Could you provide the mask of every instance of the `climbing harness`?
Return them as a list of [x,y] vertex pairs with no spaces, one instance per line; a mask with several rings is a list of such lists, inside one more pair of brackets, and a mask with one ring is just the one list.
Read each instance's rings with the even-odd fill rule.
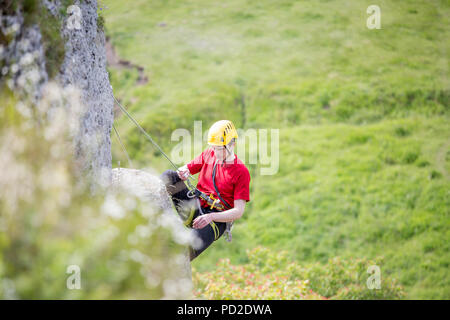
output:
[[[218,227],[214,221],[211,221],[210,225],[214,233],[214,241],[216,241],[220,236],[220,232]],[[196,201],[200,215],[203,215],[204,213],[200,204],[200,202],[198,198],[197,197]]]
[[207,195],[196,188],[189,182],[191,181],[186,180],[187,184],[189,185],[190,189],[187,194],[188,198],[200,198],[204,200],[208,205],[210,209],[214,208],[220,211],[224,211],[225,210],[225,206],[220,202],[220,199],[214,198],[214,194]]
[[[220,196],[214,182],[214,185],[218,194],[219,198],[214,198],[213,194],[208,195],[201,191],[196,188],[189,179],[194,180],[193,176],[189,174],[187,179],[185,181],[189,190],[187,194],[188,198],[197,198],[196,200],[200,215],[204,214],[201,208],[199,198],[203,199],[208,205],[210,209],[215,209],[221,211],[227,210],[221,202],[226,203],[227,206],[230,207]],[[175,169],[177,172],[178,168],[171,160],[163,151],[160,147],[151,137],[126,110],[115,97],[113,93],[112,96],[113,98],[121,110],[136,126],[144,135],[161,153],[170,163]],[[128,154],[121,140],[118,132],[113,123],[113,127],[118,139],[121,146],[129,162],[130,166],[132,166],[132,164]],[[191,209],[189,215],[186,217],[184,222],[185,226],[189,226],[191,224],[195,210],[196,209]],[[219,229],[213,220],[210,224],[214,232],[215,236],[215,240],[217,240],[219,236]],[[227,241],[231,241],[230,233],[227,233],[228,237]],[[228,222],[227,224],[227,232],[228,230]]]
[[[199,215],[203,215],[204,213],[200,204],[199,198],[196,198],[195,200],[197,208],[194,207],[190,209],[190,211],[188,215],[182,217],[185,218],[184,225],[187,227],[192,227],[192,222],[196,209],[198,209],[199,213]],[[220,234],[219,228],[217,226],[214,221],[211,221],[210,224],[214,233],[214,241],[215,241],[219,238]]]

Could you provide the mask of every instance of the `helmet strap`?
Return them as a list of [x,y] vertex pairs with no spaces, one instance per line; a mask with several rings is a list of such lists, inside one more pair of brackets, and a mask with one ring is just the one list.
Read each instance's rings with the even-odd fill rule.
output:
[[227,160],[228,157],[233,154],[229,149],[227,146],[228,145],[224,145],[225,148],[227,152],[227,156],[225,158],[222,163],[222,167],[224,165]]

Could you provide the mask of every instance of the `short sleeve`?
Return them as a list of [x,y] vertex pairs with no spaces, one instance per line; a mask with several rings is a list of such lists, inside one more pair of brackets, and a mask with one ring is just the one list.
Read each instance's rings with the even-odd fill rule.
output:
[[203,151],[203,152],[187,164],[187,168],[189,169],[191,175],[198,174],[196,173],[200,172],[203,166],[204,162],[204,157],[205,151]]
[[248,201],[246,202],[250,201],[250,197],[249,188],[251,178],[248,170],[244,165],[243,168],[237,179],[235,183],[234,196],[234,200],[238,200],[240,199]]

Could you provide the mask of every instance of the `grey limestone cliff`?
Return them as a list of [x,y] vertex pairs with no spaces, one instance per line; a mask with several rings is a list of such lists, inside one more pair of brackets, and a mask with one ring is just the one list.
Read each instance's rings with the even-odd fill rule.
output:
[[86,111],[81,119],[73,119],[80,122],[79,134],[74,138],[74,156],[81,170],[94,181],[106,185],[111,181],[111,145],[110,136],[113,120],[113,97],[106,67],[105,38],[103,30],[99,27],[96,0],[71,1],[54,0],[28,1],[29,5],[19,6],[17,2],[2,0],[2,7],[0,17],[0,73],[3,79],[7,79],[7,86],[17,94],[35,103],[41,98],[43,87],[50,81],[54,80],[63,87],[72,86],[80,91],[80,99]]

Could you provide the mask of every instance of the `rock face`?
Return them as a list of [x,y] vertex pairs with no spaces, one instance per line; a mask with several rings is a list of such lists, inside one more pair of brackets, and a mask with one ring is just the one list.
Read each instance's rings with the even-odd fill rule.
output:
[[134,195],[145,201],[153,203],[157,207],[164,211],[173,211],[172,205],[163,183],[157,176],[143,170],[123,168],[114,168],[112,171],[112,182],[111,186],[114,188],[120,188],[120,190]]
[[[83,168],[91,172],[95,180],[108,184],[110,180],[111,164],[111,146],[110,133],[112,128],[114,103],[106,66],[105,37],[104,32],[98,29],[97,1],[85,0],[78,4],[81,13],[80,28],[70,27],[66,18],[62,30],[62,36],[67,39],[65,47],[65,58],[60,70],[60,82],[65,86],[72,84],[81,90],[82,100],[87,107],[87,111],[81,123],[80,136],[76,138],[76,145],[75,156],[79,159],[85,159]],[[92,141],[96,142],[91,145]]]
[[[0,57],[1,75],[8,78],[7,84],[10,89],[33,103],[37,102],[42,94],[42,88],[51,80],[55,80],[63,87],[71,86],[78,89],[86,112],[80,122],[80,130],[74,141],[75,148],[74,155],[80,170],[95,181],[103,185],[109,185],[111,177],[111,145],[110,136],[113,120],[113,95],[106,68],[105,37],[104,32],[98,27],[97,0],[73,1],[72,11],[63,5],[61,0],[50,1],[45,0],[34,2],[42,6],[38,8],[48,11],[44,12],[59,22],[61,27],[57,35],[63,43],[64,56],[58,73],[50,80],[45,64],[58,64],[53,61],[46,61],[46,54],[57,48],[48,48],[45,53],[43,41],[43,34],[44,30],[48,33],[49,26],[45,26],[39,22],[39,18],[35,18],[38,22],[30,23],[25,23],[26,10],[20,7],[14,8],[11,3],[6,7],[1,9],[0,19]],[[42,11],[35,11],[27,15],[40,15]]]
[[[181,220],[177,219],[178,216],[171,203],[169,196],[163,183],[157,176],[143,170],[130,169],[126,168],[114,168],[112,171],[112,181],[111,188],[123,192],[139,197],[143,201],[148,202],[163,211],[165,215],[174,218],[172,228],[174,234],[174,238],[186,246],[196,240],[189,237],[193,235],[182,226]],[[191,268],[188,251],[186,251],[186,256],[182,264],[178,266],[179,270],[177,272],[181,279],[191,279]]]
[[8,87],[12,90],[16,90],[21,96],[29,98],[34,104],[41,98],[42,88],[48,81],[48,76],[45,66],[45,59],[43,47],[41,41],[42,37],[40,29],[38,25],[24,26],[24,15],[19,11],[14,14],[8,13],[4,13],[0,14],[0,33],[2,40],[0,44],[0,63],[1,61],[0,79],[8,78]]
[[[61,88],[76,88],[85,111],[80,118],[72,121],[79,121],[79,130],[74,137],[74,156],[78,167],[91,183],[91,192],[99,186],[121,190],[137,196],[163,211],[168,219],[162,221],[176,221],[172,217],[177,217],[166,191],[159,178],[143,170],[123,169],[112,169],[112,160],[110,135],[113,122],[113,111],[114,101],[106,67],[105,36],[98,23],[97,0],[70,1],[74,6],[68,8],[65,0],[28,1],[39,6],[26,9],[15,5],[22,2],[6,1],[8,8],[0,8],[0,86],[4,79],[8,88],[36,108],[49,82],[54,80]],[[173,238],[181,244],[188,244],[191,240],[181,221],[172,222]],[[183,281],[191,282],[191,272],[189,258],[186,254],[177,273]],[[49,51],[58,52],[58,48],[46,47],[45,42],[50,38],[60,45],[61,61],[49,60]],[[44,10],[45,14],[53,19],[50,23],[38,15],[44,12],[37,10]],[[49,75],[49,64],[57,66],[56,74]],[[55,21],[61,26],[51,33]],[[27,15],[32,17],[31,23],[25,23]],[[32,110],[18,110],[31,115]]]

